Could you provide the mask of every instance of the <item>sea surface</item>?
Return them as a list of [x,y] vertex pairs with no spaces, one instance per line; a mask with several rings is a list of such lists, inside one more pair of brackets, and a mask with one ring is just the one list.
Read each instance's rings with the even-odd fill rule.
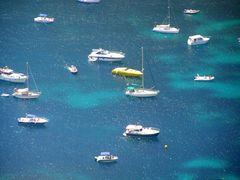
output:
[[[163,180],[218,179],[235,180],[240,179],[240,45],[237,40],[240,35],[240,0],[201,0],[171,1],[171,14],[173,25],[180,28],[179,34],[162,34],[151,31],[155,24],[163,22],[167,15],[167,0],[103,0],[98,4],[83,4],[73,0],[1,0],[0,5],[0,66],[7,66],[18,72],[26,73],[26,62],[28,62],[37,85],[42,94],[37,100],[23,100],[10,97],[0,97],[0,179],[7,180],[19,179],[62,180],[68,179],[79,180]],[[137,98],[125,96],[124,91],[127,83],[140,83],[142,79],[132,79],[113,76],[110,71],[115,67],[124,66],[141,70],[141,46],[144,51],[145,87],[154,87],[160,90],[160,94],[153,98]],[[138,124],[160,128],[160,135],[156,138],[127,138],[122,135],[127,124]],[[89,63],[87,57],[93,48],[123,51],[126,56],[122,62],[97,62]],[[49,122],[44,126],[26,126],[17,123],[17,117],[25,116],[25,112],[48,118]],[[103,151],[109,151],[119,157],[118,163],[100,164],[94,161],[94,156]],[[212,37],[208,44],[189,47],[187,43],[188,36],[198,34]],[[0,93],[12,93],[14,88],[22,88],[26,85],[0,81]],[[32,20],[40,13],[45,13],[56,19],[53,24],[37,24]],[[194,82],[193,78],[197,73],[201,75],[215,75],[215,80],[211,82]],[[64,68],[66,64],[75,64],[79,71],[77,75],[73,75]],[[195,15],[183,15],[184,8],[200,9],[200,13]],[[35,87],[30,78],[30,89]]]

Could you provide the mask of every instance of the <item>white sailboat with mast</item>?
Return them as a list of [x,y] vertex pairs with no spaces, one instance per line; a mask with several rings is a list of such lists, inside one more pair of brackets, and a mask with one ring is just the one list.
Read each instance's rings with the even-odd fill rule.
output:
[[128,86],[125,92],[126,95],[136,97],[153,97],[158,95],[160,91],[158,90],[152,89],[154,88],[146,89],[144,86],[144,62],[143,51],[143,47],[141,48],[142,52],[142,74],[143,72],[142,79],[142,84],[140,86],[132,85]]
[[171,27],[171,14],[170,3],[169,1],[171,0],[168,0],[168,13],[167,20],[167,24],[160,24],[156,25],[153,29],[153,31],[163,33],[179,33],[179,31],[180,29],[175,27]]
[[12,95],[17,98],[24,99],[31,99],[38,98],[41,94],[41,93],[38,89],[36,83],[32,74],[29,67],[28,62],[26,63],[27,71],[27,77],[29,77],[29,76],[29,72],[33,80],[36,90],[29,90],[29,78],[27,80],[27,87],[25,88],[18,89],[14,89],[14,93]]

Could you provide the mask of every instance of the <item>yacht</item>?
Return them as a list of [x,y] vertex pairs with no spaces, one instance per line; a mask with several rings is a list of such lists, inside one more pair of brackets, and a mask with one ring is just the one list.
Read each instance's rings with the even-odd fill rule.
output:
[[210,75],[207,76],[203,75],[205,76],[200,76],[198,73],[194,78],[195,81],[207,81],[214,80],[215,77]]
[[88,56],[89,61],[98,61],[96,60],[103,61],[121,61],[125,56],[125,54],[119,51],[113,51],[105,50],[101,48],[97,49],[92,49],[92,51]]
[[101,1],[99,0],[78,0],[79,2],[84,3],[99,3]]
[[95,155],[95,160],[98,162],[116,162],[118,159],[118,157],[114,155],[110,155],[112,154],[109,152],[101,152],[100,155],[96,156]]
[[28,123],[39,124],[43,124],[48,122],[48,119],[47,119],[43,117],[39,117],[35,115],[31,114],[26,114],[26,117],[21,117],[16,120],[20,123]]
[[0,80],[8,81],[9,82],[20,83],[24,83],[28,78],[27,76],[21,73],[14,72],[14,71],[6,66],[2,68],[0,68]]
[[175,34],[180,32],[178,31],[181,29],[171,26],[172,22],[171,24],[171,19],[170,4],[170,0],[168,0],[168,14],[166,20],[167,18],[167,23],[161,24],[156,25],[153,29],[153,31],[163,33]]
[[27,85],[26,85],[27,87],[19,89],[15,88],[14,91],[14,93],[12,95],[17,98],[24,99],[33,99],[38,98],[41,94],[41,93],[38,89],[36,83],[32,74],[28,65],[28,63],[26,63],[27,67],[27,77],[29,72],[30,72],[30,74],[33,80],[35,87],[36,90],[29,90],[29,77],[27,80]]
[[194,45],[203,44],[207,43],[210,39],[209,37],[205,37],[200,35],[192,35],[194,36],[189,36],[188,41],[187,40],[188,45]]
[[141,125],[137,125],[131,124],[127,126],[125,132],[122,134],[125,136],[146,136],[144,137],[158,136],[160,132],[161,131],[157,128],[149,127],[144,127]]
[[132,69],[125,67],[120,67],[116,68],[112,70],[112,74],[120,75],[122,76],[135,77],[139,77],[143,75],[143,74],[142,72],[138,70]]
[[184,9],[184,13],[187,14],[196,14],[200,12],[200,10],[188,9]]
[[39,14],[39,16],[35,18],[34,19],[35,22],[42,23],[50,23],[54,22],[54,18],[47,17],[47,14]]
[[72,74],[76,74],[78,71],[77,67],[73,65],[69,66],[67,66],[67,68]]

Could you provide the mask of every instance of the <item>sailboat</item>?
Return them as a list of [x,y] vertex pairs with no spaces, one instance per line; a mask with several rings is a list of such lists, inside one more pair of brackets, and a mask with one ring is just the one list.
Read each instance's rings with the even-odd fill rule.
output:
[[157,25],[153,28],[153,32],[154,31],[162,33],[179,33],[180,28],[179,30],[179,28],[171,27],[171,15],[170,8],[170,4],[169,0],[168,1],[168,13],[167,20],[167,24],[161,24]]
[[140,86],[134,85],[136,84],[128,86],[125,92],[125,95],[137,97],[153,97],[158,95],[160,91],[158,90],[156,90],[152,88],[148,89],[144,88],[144,64],[143,51],[143,47],[141,48],[142,52],[142,74],[143,72],[142,79],[142,84]]
[[[14,89],[14,93],[12,95],[17,98],[26,99],[31,99],[38,98],[41,94],[41,93],[38,89],[35,81],[32,74],[31,75],[31,71],[30,70],[30,74],[34,82],[34,83],[36,90],[29,90],[29,78],[27,80],[27,87],[25,88],[18,89]],[[26,63],[27,69],[27,77],[29,77],[29,68],[28,62]]]

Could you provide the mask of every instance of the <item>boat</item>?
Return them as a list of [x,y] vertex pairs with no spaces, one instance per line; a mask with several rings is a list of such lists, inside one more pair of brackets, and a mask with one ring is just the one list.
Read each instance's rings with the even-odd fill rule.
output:
[[66,67],[72,74],[76,74],[78,71],[77,67],[73,65],[69,66],[66,66]]
[[184,13],[187,14],[196,14],[200,12],[200,10],[190,9],[184,9]]
[[171,16],[170,7],[170,3],[169,1],[171,0],[168,0],[168,11],[167,22],[166,24],[162,24],[156,25],[153,29],[153,31],[163,33],[170,33],[172,34],[179,33],[179,31],[180,29],[175,27],[171,27]]
[[158,90],[152,89],[154,88],[148,89],[147,90],[144,86],[144,64],[143,60],[144,62],[143,53],[143,47],[141,48],[142,52],[142,73],[143,73],[142,77],[142,81],[141,85],[138,85],[132,84],[128,86],[125,92],[125,95],[136,97],[153,97],[158,95],[160,91]]
[[118,51],[113,51],[105,50],[101,48],[97,49],[92,49],[92,51],[88,56],[89,61],[98,61],[96,60],[103,61],[121,61],[125,56],[126,55],[122,52]]
[[[27,86],[28,87],[19,89],[15,88],[14,91],[14,93],[12,95],[17,98],[26,99],[33,99],[38,98],[41,94],[41,93],[38,89],[36,83],[32,74],[31,75],[31,71],[30,70],[30,74],[32,77],[36,90],[29,90],[29,77],[27,80]],[[29,69],[28,63],[26,63],[27,67],[27,76],[29,72],[30,67]]]
[[205,37],[201,35],[192,35],[194,36],[189,36],[188,41],[187,40],[188,45],[196,45],[203,44],[207,43],[210,39],[209,37]]
[[143,74],[142,72],[138,70],[132,69],[125,67],[120,67],[116,68],[112,70],[112,74],[121,75],[121,76],[134,77],[139,77],[143,75]]
[[35,18],[34,19],[35,22],[42,23],[50,23],[54,22],[54,18],[47,17],[47,14],[39,14],[39,16]]
[[20,83],[24,83],[27,79],[28,77],[22,73],[19,73],[15,72],[11,69],[6,66],[2,68],[0,68],[0,80],[8,81],[9,82]]
[[160,132],[161,131],[157,128],[151,127],[144,127],[141,125],[129,124],[126,128],[125,132],[122,134],[125,136],[138,136],[151,137],[158,136]]
[[198,74],[194,77],[195,82],[196,81],[209,81],[214,80],[215,77],[210,75],[205,76],[207,75],[201,76]]
[[100,155],[96,156],[95,155],[95,160],[98,162],[105,162],[103,163],[116,162],[118,159],[118,157],[114,155],[113,155],[109,152],[101,152]]
[[28,123],[39,124],[43,124],[48,122],[48,119],[43,117],[39,117],[35,115],[31,114],[26,114],[26,117],[21,117],[16,120],[20,123]]
[[2,92],[1,97],[9,97],[11,95],[7,93],[3,93]]
[[78,2],[85,3],[99,3],[101,1],[99,0],[78,0]]

